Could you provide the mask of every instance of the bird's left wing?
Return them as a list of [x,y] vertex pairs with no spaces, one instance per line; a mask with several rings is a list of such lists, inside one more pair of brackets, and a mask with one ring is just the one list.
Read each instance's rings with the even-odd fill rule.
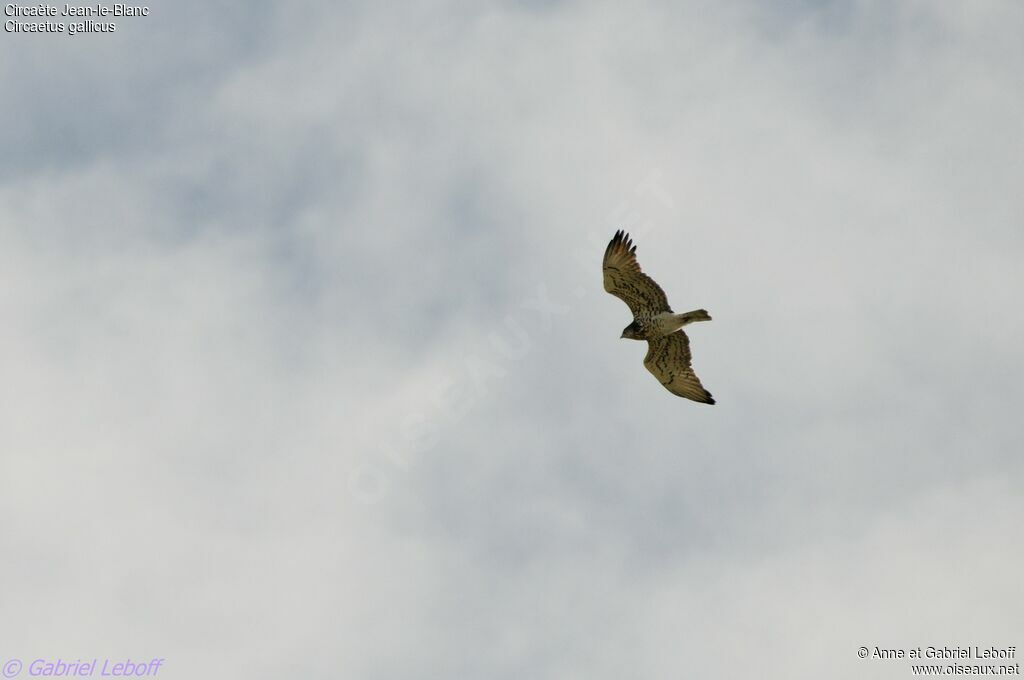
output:
[[606,291],[623,300],[629,307],[635,317],[671,311],[665,294],[658,284],[641,271],[635,255],[636,247],[631,242],[630,237],[620,229],[607,246],[603,261],[603,271],[604,287]]
[[682,330],[657,338],[648,340],[649,349],[644,361],[645,367],[673,394],[702,403],[714,404],[715,402],[710,392],[703,388],[700,381],[691,368],[691,354],[687,335]]

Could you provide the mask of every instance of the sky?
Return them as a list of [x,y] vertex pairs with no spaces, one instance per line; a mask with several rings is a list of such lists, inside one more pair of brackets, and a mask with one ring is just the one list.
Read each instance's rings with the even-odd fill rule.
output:
[[[1014,302],[1024,288],[1024,42],[1024,8],[1018,2],[830,1],[281,3],[184,1],[151,5],[148,17],[117,17],[115,33],[0,35],[0,542],[0,670],[45,661],[165,659],[156,678],[430,678],[913,678],[912,659],[875,659],[875,650],[1014,647],[1024,656],[1022,404],[1024,400],[1024,314]],[[631,319],[626,307],[601,289],[600,258],[618,228],[633,234],[641,266],[661,284],[675,310],[706,308],[715,320],[688,328],[696,372],[719,403],[708,407],[671,396],[641,366],[646,346],[618,338]]]

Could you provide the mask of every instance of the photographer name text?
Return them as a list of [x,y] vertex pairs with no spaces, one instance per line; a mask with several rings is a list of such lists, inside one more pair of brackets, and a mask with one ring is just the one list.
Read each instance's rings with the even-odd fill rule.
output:
[[887,648],[876,646],[872,648],[862,647],[859,654],[862,658],[887,659],[998,659],[1015,659],[1016,646],[1000,647],[993,646],[987,647],[976,646],[954,647],[945,646],[939,647],[932,646],[905,649],[899,648]]
[[4,678],[18,678],[25,669],[29,677],[108,677],[112,678],[135,677],[156,677],[166,659],[162,658],[153,658],[147,661],[133,661],[130,657],[114,658],[96,658],[89,659],[77,658],[73,661],[63,658],[37,658],[28,663],[16,658],[7,659],[0,667],[0,672]]

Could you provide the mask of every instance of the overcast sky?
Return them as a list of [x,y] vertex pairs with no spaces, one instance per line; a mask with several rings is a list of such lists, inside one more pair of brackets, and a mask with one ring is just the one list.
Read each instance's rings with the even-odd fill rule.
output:
[[[720,2],[286,3],[187,1],[151,5],[149,17],[117,18],[115,34],[0,36],[0,599],[0,664],[38,659],[167,658],[158,678],[357,679],[909,678],[910,660],[858,659],[857,647],[1024,646],[1023,542],[1024,242],[1024,6],[1014,1]],[[633,233],[640,263],[664,288],[675,310],[707,308],[715,320],[690,329],[696,371],[719,404],[708,407],[671,396],[641,366],[646,345],[618,339],[629,310],[602,290],[599,260],[616,228]]]

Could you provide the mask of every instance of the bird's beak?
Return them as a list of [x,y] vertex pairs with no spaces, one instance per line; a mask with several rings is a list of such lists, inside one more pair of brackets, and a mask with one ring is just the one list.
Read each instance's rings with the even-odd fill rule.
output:
[[625,334],[624,332],[620,335],[620,339],[625,339]]

